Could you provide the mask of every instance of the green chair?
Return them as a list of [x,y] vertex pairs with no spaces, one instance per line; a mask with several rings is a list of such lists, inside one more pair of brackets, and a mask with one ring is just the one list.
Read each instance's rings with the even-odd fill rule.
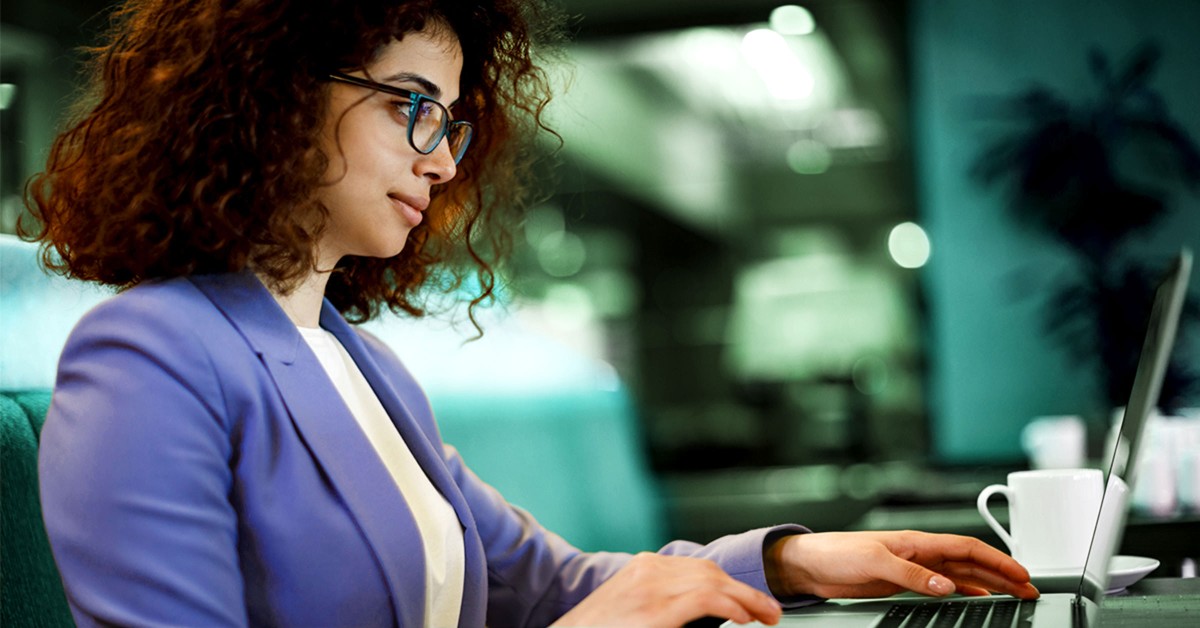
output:
[[8,628],[73,626],[61,580],[52,556],[43,523],[37,482],[37,451],[41,428],[49,405],[51,394],[47,389],[24,391],[0,391],[0,625]]

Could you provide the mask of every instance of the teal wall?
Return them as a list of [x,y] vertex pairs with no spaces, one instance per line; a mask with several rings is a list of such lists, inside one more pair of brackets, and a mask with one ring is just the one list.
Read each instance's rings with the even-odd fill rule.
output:
[[[1081,99],[1094,93],[1085,57],[1094,45],[1118,61],[1146,39],[1156,40],[1165,51],[1153,84],[1164,96],[1169,110],[1195,138],[1200,138],[1200,1],[1190,0],[913,0],[912,75],[916,137],[919,215],[933,242],[933,256],[923,275],[930,316],[929,382],[935,459],[949,463],[1008,462],[1021,459],[1019,430],[1032,417],[1044,414],[1101,414],[1094,374],[1077,366],[1041,336],[1040,299],[1019,296],[1038,292],[1047,276],[1070,268],[1070,261],[1054,242],[1019,228],[1006,217],[998,189],[982,189],[968,178],[967,169],[989,136],[978,105],[978,97],[1011,95],[1036,81]],[[1177,212],[1165,225],[1137,247],[1164,255],[1183,244],[1200,250],[1200,196],[1178,192],[1172,200]],[[1195,343],[1181,348],[1200,359]]]

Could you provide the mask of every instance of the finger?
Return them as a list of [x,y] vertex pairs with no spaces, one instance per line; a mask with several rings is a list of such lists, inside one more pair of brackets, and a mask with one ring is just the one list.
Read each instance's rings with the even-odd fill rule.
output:
[[773,618],[777,620],[782,611],[780,603],[772,596],[734,578],[714,563],[710,563],[712,567],[711,572],[717,577],[721,587],[721,591],[741,603],[753,613],[756,618]]
[[914,559],[929,564],[941,563],[937,568],[942,574],[948,576],[959,586],[964,584],[982,587],[995,592],[1008,594],[1024,599],[1035,599],[1041,594],[1029,582],[1030,578],[1027,570],[1005,553],[977,539],[956,535],[921,534],[907,540],[913,543]]
[[960,592],[965,588],[975,588],[986,591],[989,593],[1004,594],[1023,599],[1035,599],[1040,597],[1040,593],[1036,587],[1030,583],[995,585],[988,585],[975,582],[955,580],[956,584],[959,588]]
[[1040,597],[1040,593],[1032,584],[1028,583],[1017,585],[1010,585],[1002,587],[992,586],[985,586],[967,581],[955,580],[959,593],[966,595],[979,595],[1002,594],[1009,595],[1022,599],[1035,599]]
[[974,586],[960,582],[957,582],[957,590],[961,595],[970,596],[987,596],[991,594],[991,591],[985,588]]
[[974,563],[1002,574],[1007,578],[1017,582],[1028,582],[1030,578],[1027,570],[1009,555],[975,538],[957,535],[935,534],[918,536],[919,552],[923,555],[936,555],[942,560]]
[[[747,612],[753,619],[763,623],[772,624],[778,622],[782,612],[782,608],[780,604],[775,598],[726,575],[720,591],[723,595]],[[732,619],[734,617],[723,615],[719,615]]]
[[691,559],[687,564],[686,576],[674,579],[677,593],[672,600],[696,598],[700,601],[689,604],[693,608],[703,607],[705,611],[701,616],[708,615],[722,617],[744,623],[755,620],[771,624],[777,623],[782,611],[781,605],[773,597],[731,577],[712,561]]
[[956,589],[954,582],[949,578],[920,565],[890,554],[886,554],[883,560],[876,563],[878,567],[874,575],[878,578],[918,593],[939,597],[954,593]]
[[[750,623],[755,621],[770,625],[778,623],[782,612],[780,606],[772,600],[763,600],[748,601],[747,599],[721,594],[714,595],[712,591],[694,590],[687,594],[673,598],[669,605],[669,613],[679,615],[693,615],[684,621],[707,616],[727,619],[740,624]],[[764,601],[770,602],[763,605]]]
[[781,607],[773,598],[732,578],[711,561],[693,558],[639,555],[557,621],[555,625],[570,626],[626,625],[647,626],[679,626],[693,620],[708,616],[727,618],[743,623],[756,620],[768,624],[777,623],[781,614]]
[[822,584],[814,587],[811,593],[819,597],[830,599],[835,598],[877,598],[888,597],[907,589],[889,582],[879,581],[865,584],[841,585],[832,585]]
[[694,586],[685,591],[669,596],[653,615],[652,625],[678,625],[704,617],[717,617],[731,620],[737,623],[749,623],[755,621],[771,625],[778,622],[782,612],[781,606],[772,598],[739,582],[730,580],[735,586]]
[[975,563],[963,562],[946,562],[938,568],[940,572],[950,578],[960,586],[964,584],[981,587],[992,591],[1010,594],[1020,597],[1037,597],[1037,590],[1028,581],[1016,580],[1011,579],[1004,574],[987,569]]

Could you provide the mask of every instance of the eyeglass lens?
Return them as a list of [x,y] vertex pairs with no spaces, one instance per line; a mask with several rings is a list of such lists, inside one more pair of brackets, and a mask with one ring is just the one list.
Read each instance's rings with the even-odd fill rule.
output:
[[471,127],[465,123],[450,121],[447,110],[437,102],[422,98],[417,98],[415,118],[411,122],[411,140],[413,145],[419,152],[426,153],[432,152],[444,137],[448,136],[450,150],[456,162],[462,157],[471,134]]
[[434,102],[419,98],[415,105],[415,118],[411,123],[412,140],[416,148],[421,152],[426,153],[432,151],[440,141],[446,129],[447,119],[446,110]]

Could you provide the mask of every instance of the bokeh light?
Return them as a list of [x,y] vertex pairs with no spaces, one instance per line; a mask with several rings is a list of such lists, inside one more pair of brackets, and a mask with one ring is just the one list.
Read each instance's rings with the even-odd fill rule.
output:
[[929,239],[925,231],[918,224],[911,222],[906,222],[895,226],[891,231],[888,240],[889,251],[894,261],[901,267],[913,269],[923,267],[927,262],[931,253],[931,247]]

